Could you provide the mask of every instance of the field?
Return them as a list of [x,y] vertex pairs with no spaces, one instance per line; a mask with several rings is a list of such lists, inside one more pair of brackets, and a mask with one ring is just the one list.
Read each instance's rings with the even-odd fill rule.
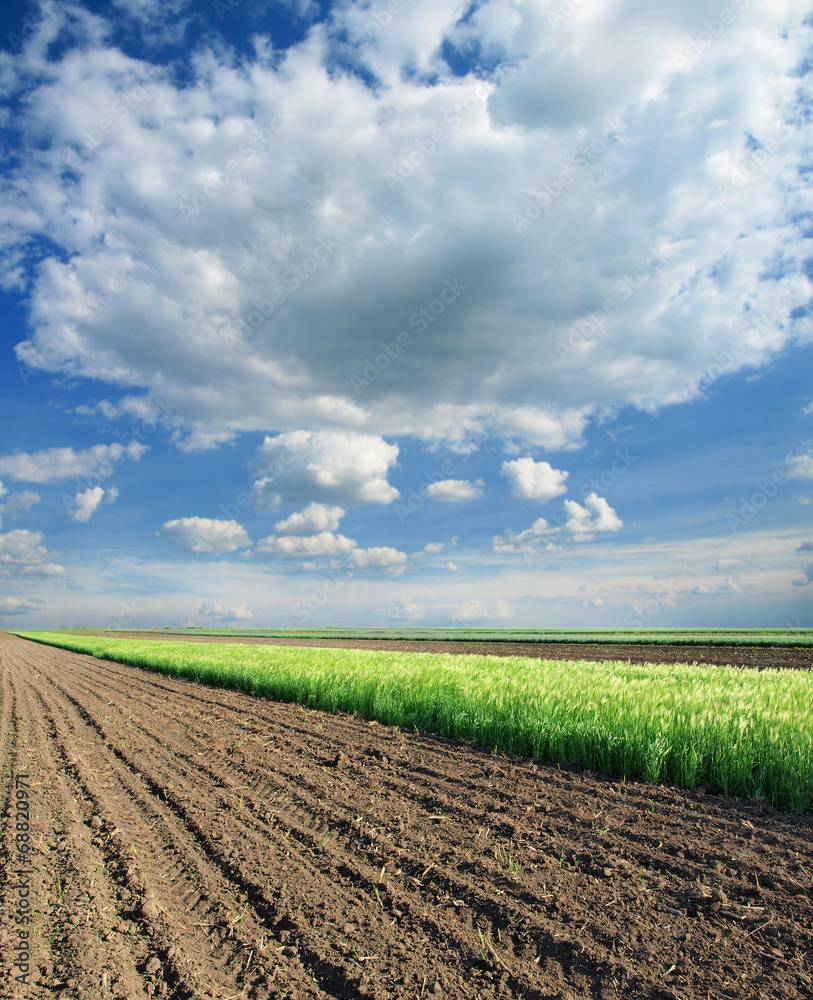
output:
[[[252,644],[224,644],[216,637],[125,643],[132,654],[202,671],[240,665],[255,694],[200,683],[0,634],[2,789],[6,802],[23,774],[31,804],[32,981],[19,996],[107,997],[534,998],[791,998],[813,996],[813,818],[773,808],[763,797],[736,799],[707,784],[692,791],[608,777],[570,761],[559,766],[492,748],[520,732],[521,714],[496,698],[526,679],[520,703],[546,678],[569,704],[576,692],[600,706],[613,677],[616,695],[635,682],[662,719],[699,683],[708,719],[760,718],[780,727],[780,741],[810,735],[809,672],[693,667],[584,666],[522,659],[458,658],[414,657],[408,668],[428,671],[416,688],[393,674],[393,656],[331,648],[318,656],[256,638]],[[306,699],[353,696],[363,717],[270,700],[260,684],[304,682]],[[0,956],[9,970],[15,942],[12,828],[4,833]],[[459,692],[486,697],[475,715],[481,746],[416,731],[460,718]],[[390,679],[384,709],[418,712],[409,727],[372,721],[363,701]],[[428,686],[438,696],[420,705],[418,688]],[[772,651],[748,650],[770,669]],[[74,635],[84,646],[112,641]],[[627,697],[630,727],[638,700]]]
[[726,667],[561,661],[362,650],[322,649],[215,643],[203,646],[166,641],[29,633],[20,635],[124,663],[323,710],[357,713],[387,724],[469,741],[499,751],[560,763],[571,759],[623,779],[669,782],[688,790],[711,783],[726,794],[764,798],[773,806],[807,811],[813,807],[813,676],[809,672],[749,671]]
[[[574,631],[561,630],[442,628],[352,628],[330,627],[318,629],[212,629],[191,627],[187,628],[159,628],[143,631],[143,635],[200,636],[340,640],[424,641],[457,643],[465,641],[511,643],[556,643],[691,646],[718,646],[741,647],[757,646],[813,648],[813,631],[805,629],[698,630],[694,629],[647,630],[641,629],[590,630]],[[64,630],[66,634],[105,634],[97,630],[73,630]]]

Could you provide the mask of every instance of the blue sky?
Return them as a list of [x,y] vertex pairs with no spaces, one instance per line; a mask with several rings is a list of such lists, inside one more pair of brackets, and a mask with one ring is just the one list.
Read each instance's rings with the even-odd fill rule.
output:
[[810,14],[797,0],[704,2],[396,0],[372,4],[279,0],[53,2],[6,5],[0,16],[0,116],[3,196],[0,205],[0,624],[6,627],[73,625],[465,625],[511,627],[813,627],[813,385]]

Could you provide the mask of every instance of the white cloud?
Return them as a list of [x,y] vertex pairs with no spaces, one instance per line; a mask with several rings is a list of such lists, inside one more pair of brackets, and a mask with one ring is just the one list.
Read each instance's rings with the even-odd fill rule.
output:
[[237,620],[244,621],[253,620],[253,613],[243,605],[239,605],[232,607],[228,607],[218,603],[213,603],[204,602],[199,608],[197,612],[199,616],[216,621],[224,621]]
[[564,500],[564,515],[558,518],[558,526],[551,526],[545,518],[536,519],[530,528],[518,533],[509,529],[502,535],[495,536],[492,543],[494,552],[503,555],[523,555],[527,557],[544,552],[557,552],[559,547],[556,543],[566,533],[572,536],[573,542],[586,542],[592,540],[596,532],[616,532],[624,525],[604,498],[598,497],[594,492],[586,496],[584,506],[570,500]]
[[11,614],[24,613],[30,611],[42,610],[45,606],[44,600],[34,598],[20,598],[6,597],[0,599],[0,614]]
[[0,580],[21,576],[30,577],[63,577],[68,575],[66,569],[57,563],[46,561],[51,554],[42,544],[44,537],[43,533],[24,530],[15,530],[5,533],[0,533]]
[[309,534],[321,532],[334,532],[338,527],[341,519],[346,513],[344,508],[316,503],[311,503],[301,511],[293,513],[287,518],[277,523],[274,528],[276,532],[284,534]]
[[[810,341],[813,323],[798,306],[810,300],[805,229],[809,138],[807,78],[794,73],[810,46],[807,6],[793,0],[751,6],[694,58],[685,59],[685,47],[704,32],[707,4],[669,0],[634,10],[616,0],[590,0],[553,31],[544,6],[529,0],[486,0],[467,12],[461,0],[414,2],[379,31],[368,31],[374,11],[360,4],[339,4],[295,46],[272,52],[261,38],[247,57],[216,46],[193,53],[182,82],[112,46],[106,22],[82,8],[56,9],[19,56],[3,56],[4,85],[12,101],[8,125],[19,163],[11,169],[0,225],[5,253],[0,280],[30,297],[30,332],[16,353],[23,364],[173,399],[178,447],[211,448],[247,432],[336,431],[374,436],[411,435],[471,448],[472,430],[498,406],[505,416],[498,433],[518,447],[575,448],[592,416],[616,405],[657,408],[696,397],[720,375],[763,365],[784,349]],[[489,79],[455,76],[442,56],[451,45],[478,57]],[[146,31],[159,29],[154,1],[119,0]],[[340,487],[308,496],[302,480],[294,504],[323,500],[347,506]],[[71,17],[83,47],[52,45]],[[350,382],[370,362],[379,373],[360,394]],[[392,496],[382,481],[361,502],[389,502]]]
[[552,540],[561,530],[561,528],[551,527],[545,518],[539,518],[525,531],[517,533],[509,529],[502,536],[498,535],[494,537],[492,545],[495,553],[507,555],[528,554],[545,551],[549,552],[556,551],[557,547]]
[[[716,582],[712,585],[701,584],[691,589],[691,593],[696,596],[705,596],[733,594],[738,594],[742,592],[741,587],[734,581],[729,578],[722,582]],[[664,606],[677,606],[674,600],[668,603],[664,601],[663,597],[658,598]]]
[[390,614],[390,619],[396,622],[407,622],[412,623],[425,616],[426,608],[408,595],[402,595],[395,603]]
[[428,498],[436,502],[455,503],[462,502],[480,497],[484,491],[480,488],[483,484],[483,480],[479,479],[473,483],[463,480],[450,479],[434,482],[425,487],[421,492]]
[[88,522],[93,514],[101,503],[105,492],[103,488],[99,487],[95,487],[81,492],[76,495],[75,504],[69,515],[73,520],[80,522]]
[[792,478],[813,479],[813,454],[808,453],[793,457],[790,463],[790,470],[788,474]]
[[353,539],[327,531],[323,531],[316,534],[304,536],[287,535],[279,537],[271,535],[257,543],[256,550],[259,554],[301,558],[305,557],[332,556],[346,554],[354,550],[356,543]]
[[500,473],[507,480],[512,498],[519,500],[528,500],[545,503],[567,491],[564,481],[568,478],[569,472],[555,469],[546,461],[536,462],[530,456],[502,463]]
[[257,543],[256,552],[261,555],[275,556],[285,558],[304,558],[303,569],[310,571],[317,569],[319,565],[310,561],[317,558],[347,556],[355,567],[362,569],[377,569],[386,571],[390,575],[400,575],[407,566],[408,556],[392,547],[373,547],[364,549],[358,547],[356,541],[341,534],[337,535],[329,531],[322,531],[316,534],[304,535],[271,535]]
[[442,542],[428,542],[421,551],[414,553],[413,558],[420,559],[426,556],[437,555],[449,549],[455,548],[458,544],[459,540],[458,536],[453,536]]
[[720,559],[715,562],[714,567],[717,572],[722,573],[728,573],[733,569],[741,564],[741,560],[736,558],[729,558],[727,559]]
[[387,443],[380,437],[353,433],[294,431],[266,438],[251,464],[258,474],[256,493],[261,509],[277,507],[280,502],[301,503],[310,500],[320,506],[331,501],[345,508],[371,503],[388,504],[400,495],[387,481],[388,468],[396,464],[399,450],[397,445]]
[[490,620],[504,620],[510,618],[512,613],[509,604],[503,600],[498,600],[491,602],[476,599],[472,599],[457,607],[451,615],[452,620],[462,625],[475,621]]
[[71,447],[52,448],[32,453],[19,452],[0,457],[0,471],[16,480],[47,484],[74,478],[81,478],[93,474],[105,477],[111,474],[115,466],[126,460],[138,461],[149,448],[137,442],[132,442],[126,445],[115,443],[108,445],[100,444],[85,450],[76,451]]
[[[157,46],[161,48],[170,43],[182,43],[186,25],[189,19],[180,16],[190,5],[190,0],[112,0],[115,7],[126,15],[137,29],[148,46]],[[232,9],[225,0],[227,11]]]
[[301,20],[310,21],[318,16],[320,8],[316,0],[272,0],[272,2],[286,8],[297,17]]
[[119,495],[118,490],[112,487],[106,490],[101,487],[93,487],[81,492],[76,495],[74,505],[69,514],[70,518],[75,521],[85,523],[89,521],[102,502],[109,504],[113,503]]
[[574,501],[566,500],[564,504],[568,518],[563,528],[573,535],[573,540],[577,542],[592,540],[595,532],[617,532],[624,524],[604,498],[599,497],[594,493],[590,493],[585,499],[584,507]]
[[108,420],[112,420],[117,418],[122,415],[124,411],[118,406],[105,399],[104,399],[92,406],[84,404],[78,405],[75,409],[76,413],[83,416],[101,416]]
[[[25,490],[18,493],[8,495],[8,499],[0,507],[0,515],[7,515],[13,517],[18,516],[40,502],[41,498],[39,494],[32,491]],[[2,490],[2,485],[0,482],[0,497],[7,491]]]
[[206,554],[223,554],[251,546],[251,540],[243,527],[233,520],[219,520],[197,517],[187,517],[165,522],[158,534],[177,548],[181,552],[197,555]]
[[355,549],[352,554],[355,565],[362,569],[381,569],[386,571],[391,575],[401,575],[405,570],[408,559],[407,554],[388,546]]
[[153,21],[158,21],[170,14],[175,15],[190,5],[190,0],[113,0],[114,5],[134,19]]

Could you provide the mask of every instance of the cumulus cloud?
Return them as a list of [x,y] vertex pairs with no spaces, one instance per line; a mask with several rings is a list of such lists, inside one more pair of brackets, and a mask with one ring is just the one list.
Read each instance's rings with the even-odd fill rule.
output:
[[287,518],[277,523],[274,530],[282,534],[313,534],[323,532],[334,532],[338,527],[341,519],[346,513],[344,508],[316,503],[311,503],[301,511],[293,513]]
[[323,531],[316,534],[302,536],[290,535],[277,536],[271,535],[257,543],[256,550],[259,554],[294,558],[343,555],[350,552],[357,546],[355,541],[342,535],[337,535],[329,531]]
[[0,580],[18,577],[67,577],[67,570],[60,564],[48,561],[51,554],[43,544],[44,536],[42,532],[34,532],[26,530],[16,530],[0,534]]
[[200,617],[206,618],[217,622],[235,620],[245,621],[252,620],[253,616],[252,612],[243,605],[239,605],[232,607],[228,607],[218,603],[212,603],[204,602],[200,607],[197,612]]
[[283,502],[296,504],[308,501],[320,505],[334,503],[344,508],[372,503],[388,504],[399,496],[399,492],[387,482],[388,470],[396,463],[399,450],[397,445],[387,443],[380,437],[355,433],[295,431],[265,438],[251,465],[258,475],[255,494],[261,509],[273,509]]
[[616,532],[622,527],[623,523],[605,499],[591,492],[585,499],[585,506],[570,500],[564,501],[564,513],[556,518],[556,524],[552,525],[544,518],[536,519],[530,528],[518,533],[510,530],[494,537],[492,547],[496,554],[511,555],[521,554],[527,556],[536,553],[557,551],[557,542],[569,535],[573,542],[586,542],[592,540],[596,532]]
[[813,479],[813,453],[808,452],[794,457],[790,461],[790,467],[789,476],[792,478]]
[[[18,493],[8,495],[8,499],[0,506],[0,515],[7,515],[11,517],[16,517],[25,512],[33,506],[41,502],[41,498],[39,494],[32,491],[25,490]],[[0,482],[0,497],[5,493]]]
[[431,483],[422,490],[423,495],[434,501],[449,503],[458,503],[477,498],[482,495],[483,480],[479,479],[473,483],[465,480],[448,479]]
[[802,541],[796,549],[797,552],[802,552],[813,551],[813,538]]
[[[459,0],[404,5],[390,29],[369,32],[370,8],[339,3],[298,44],[272,52],[261,38],[247,56],[216,46],[195,52],[180,79],[115,47],[106,22],[82,8],[58,6],[18,56],[4,56],[3,81],[9,96],[8,136],[16,151],[0,219],[4,250],[0,280],[30,296],[30,334],[16,349],[21,364],[174,399],[178,447],[213,447],[246,432],[300,431],[406,435],[470,448],[471,432],[497,406],[505,415],[499,433],[516,447],[575,448],[592,416],[623,404],[652,410],[696,397],[721,374],[763,365],[784,349],[811,339],[806,245],[808,79],[796,73],[811,43],[806,6],[788,0],[751,6],[695,57],[685,55],[710,13],[701,0],[667,0],[635,10],[615,0],[592,0],[552,30],[544,4],[486,0],[465,13]],[[291,502],[390,502],[385,470],[357,482],[342,481],[307,496],[308,476],[280,476],[271,493]],[[146,31],[160,6],[151,0],[119,0]],[[456,51],[480,64],[477,74],[457,75],[443,56]],[[381,353],[390,350],[362,392],[352,383]],[[83,38],[81,52],[71,42],[71,29]],[[98,145],[82,139],[95,128]]]
[[459,624],[465,624],[476,621],[495,619],[502,620],[510,618],[512,612],[509,604],[503,600],[497,600],[493,602],[489,602],[477,599],[472,599],[455,608],[451,616],[453,621]]
[[52,448],[32,453],[17,452],[0,458],[0,471],[16,480],[47,484],[74,478],[81,478],[94,474],[104,476],[112,474],[113,467],[127,460],[138,461],[149,448],[139,442],[131,442],[126,445],[115,443],[108,445],[100,444],[84,450],[75,450],[71,447]]
[[414,622],[425,616],[426,608],[408,595],[404,594],[396,601],[390,614],[391,620],[395,622]]
[[507,481],[512,499],[545,503],[567,491],[565,481],[568,477],[568,472],[555,469],[547,461],[537,462],[532,457],[526,457],[515,460],[503,462],[500,473]]
[[22,598],[6,597],[0,599],[0,615],[24,613],[31,611],[41,610],[46,606],[43,600],[35,598]]
[[74,505],[69,513],[70,518],[75,521],[84,523],[88,522],[97,509],[102,503],[109,504],[113,503],[119,495],[118,490],[114,488],[103,489],[102,487],[94,487],[78,493],[75,498]]
[[219,520],[197,517],[188,517],[164,522],[158,534],[181,552],[196,555],[210,554],[219,555],[250,547],[252,543],[244,528],[234,520]]
[[733,569],[734,569],[741,564],[741,560],[734,558],[728,558],[716,560],[714,567],[715,571],[722,573],[728,573]]
[[552,540],[561,530],[561,528],[551,527],[545,518],[540,518],[533,522],[530,528],[518,533],[509,529],[502,535],[495,536],[492,544],[494,551],[498,554],[510,555],[527,554],[533,551],[555,551],[557,547]]
[[567,515],[567,520],[564,526],[565,530],[573,535],[573,540],[579,542],[592,540],[595,532],[616,532],[624,525],[607,501],[594,493],[590,493],[585,499],[585,505],[583,506],[574,501],[567,500],[564,504]]
[[386,546],[360,549],[354,539],[324,531],[317,534],[270,536],[258,542],[256,549],[257,554],[287,558],[306,558],[301,568],[305,570],[314,570],[318,565],[309,561],[321,557],[347,557],[353,566],[363,570],[379,570],[393,576],[402,575],[408,563],[408,555],[394,548]]
[[167,19],[178,15],[190,5],[190,0],[112,0],[115,6],[133,20],[159,33],[163,41],[167,42]]
[[385,546],[363,549],[355,549],[352,554],[354,564],[362,569],[380,569],[385,571],[390,575],[402,575],[407,565],[408,558],[406,554],[392,547]]
[[426,543],[422,550],[413,553],[412,559],[423,559],[428,556],[438,555],[450,549],[454,549],[457,545],[459,540],[458,536],[453,536],[442,542],[432,542]]

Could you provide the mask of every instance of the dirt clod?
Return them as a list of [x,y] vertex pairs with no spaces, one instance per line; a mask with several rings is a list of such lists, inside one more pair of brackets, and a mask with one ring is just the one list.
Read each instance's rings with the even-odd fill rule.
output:
[[155,975],[161,968],[161,961],[157,957],[153,956],[146,964],[145,969],[148,975]]

